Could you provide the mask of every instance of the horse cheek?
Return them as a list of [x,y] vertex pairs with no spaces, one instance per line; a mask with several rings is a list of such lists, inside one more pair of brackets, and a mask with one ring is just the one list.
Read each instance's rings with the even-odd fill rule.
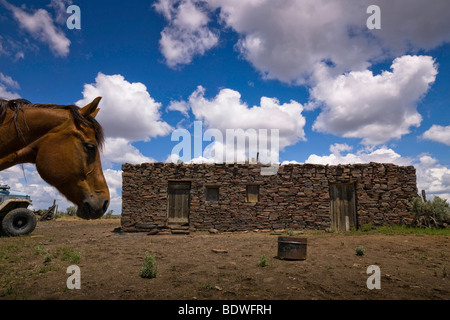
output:
[[64,152],[58,152],[54,150],[45,150],[48,148],[43,148],[39,150],[36,159],[36,169],[44,181],[53,186],[60,192],[70,201],[77,205],[79,205],[82,201],[82,195],[79,194],[79,189],[73,175],[72,170],[74,169],[73,164],[71,161],[64,157]]

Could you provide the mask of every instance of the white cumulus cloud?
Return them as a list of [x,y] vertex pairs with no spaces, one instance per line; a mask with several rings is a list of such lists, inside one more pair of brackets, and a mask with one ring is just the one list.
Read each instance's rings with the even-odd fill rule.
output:
[[13,80],[11,77],[0,72],[0,99],[16,99],[21,97],[18,93],[10,91],[11,90],[16,90],[20,88],[20,87],[17,81]]
[[123,138],[106,138],[102,156],[102,162],[104,165],[104,167],[110,167],[114,164],[120,164],[124,163],[137,164],[147,162],[155,162],[155,160],[149,157],[144,156],[137,148],[133,146],[130,142]]
[[383,163],[393,163],[399,165],[409,165],[412,163],[412,159],[403,157],[392,149],[383,146],[377,149],[371,151],[371,150],[362,149],[354,153],[347,152],[346,154],[342,154],[346,151],[350,151],[353,149],[348,146],[344,148],[339,144],[335,144],[330,147],[331,154],[327,155],[321,155],[311,154],[305,162],[305,163],[337,165],[340,164],[350,164],[374,162]]
[[[155,7],[167,20],[167,27],[162,31],[161,49],[169,65],[191,62],[193,54],[202,55],[217,44],[219,36],[208,28],[209,19],[215,19],[223,29],[233,30],[238,36],[236,47],[242,57],[254,66],[264,77],[301,84],[308,83],[316,68],[325,62],[331,64],[334,75],[349,71],[359,71],[368,68],[372,63],[422,49],[428,50],[450,41],[450,21],[446,15],[450,10],[450,3],[446,0],[435,0],[432,5],[422,0],[400,0],[396,1],[384,0],[342,0],[338,1],[320,0],[286,0],[282,1],[262,0],[159,0]],[[381,9],[381,30],[368,30],[366,24],[369,16],[366,12],[368,5],[377,4]]]
[[442,143],[448,145],[446,146],[450,146],[450,125],[448,126],[432,125],[432,127],[423,133],[422,138],[425,139],[434,141]]
[[438,160],[429,155],[425,154],[419,156],[418,162],[415,164],[419,190],[425,190],[428,196],[438,196],[442,198],[447,199],[450,203],[450,168],[443,165],[439,164]]
[[199,85],[196,91],[192,93],[188,100],[192,112],[197,120],[201,120],[209,128],[213,128],[218,129],[225,133],[227,129],[279,129],[279,144],[281,149],[287,146],[292,145],[301,140],[306,140],[304,129],[306,120],[302,114],[303,108],[302,104],[292,100],[288,103],[280,104],[277,98],[262,97],[260,100],[260,105],[249,107],[246,103],[241,100],[241,94],[237,91],[230,89],[222,89],[213,99],[208,99],[204,97],[205,89]]
[[171,111],[177,111],[181,113],[185,116],[188,117],[189,105],[186,101],[171,101],[169,105],[166,110]]
[[313,129],[320,132],[325,132],[344,137],[363,138],[362,143],[368,145],[375,145],[384,143],[392,139],[398,139],[410,132],[410,128],[419,126],[423,119],[417,110],[417,104],[426,93],[434,81],[438,71],[433,59],[428,56],[413,56],[407,55],[395,59],[392,64],[392,71],[385,71],[375,76],[370,70],[354,71],[335,77],[330,77],[324,68],[316,74],[318,84],[311,90],[311,98],[314,103],[322,103],[322,111],[313,124]]
[[[277,98],[264,97],[260,98],[260,104],[251,107],[241,100],[241,94],[237,91],[227,88],[222,90],[214,97],[210,99],[205,97],[205,89],[199,85],[196,90],[189,96],[188,101],[176,101],[170,105],[170,110],[177,110],[187,115],[187,111],[191,111],[199,125],[200,129],[195,129],[196,123],[194,121],[194,134],[202,129],[205,148],[201,156],[195,153],[192,161],[199,162],[238,162],[257,159],[262,163],[278,162],[279,152],[288,146],[293,145],[302,140],[306,140],[304,129],[306,120],[302,114],[303,106],[294,100],[281,104]],[[175,162],[179,160],[179,155],[170,155],[167,161]],[[188,156],[182,159],[188,161],[192,159]],[[206,135],[210,135],[215,138],[212,140]]]
[[202,55],[217,44],[218,40],[218,35],[207,26],[209,21],[208,12],[204,7],[201,2],[193,0],[160,0],[154,4],[155,9],[167,19],[168,24],[161,33],[160,48],[168,66],[173,67],[190,63],[195,55]]
[[84,85],[83,98],[75,103],[79,106],[83,106],[89,103],[98,96],[103,96],[99,105],[100,111],[97,118],[104,128],[106,136],[112,138],[123,138],[129,141],[147,141],[154,137],[167,135],[173,128],[161,118],[160,110],[161,104],[153,99],[148,92],[146,87],[143,83],[137,82],[129,83],[121,74],[111,75],[106,75],[102,73],[98,73],[94,83]]
[[65,57],[69,54],[71,41],[66,36],[62,30],[56,25],[52,17],[46,9],[39,9],[30,14],[23,9],[12,5],[5,0],[1,0],[1,3],[12,12],[14,17],[19,24],[20,27],[28,32],[31,36],[48,45],[53,53],[57,56]]

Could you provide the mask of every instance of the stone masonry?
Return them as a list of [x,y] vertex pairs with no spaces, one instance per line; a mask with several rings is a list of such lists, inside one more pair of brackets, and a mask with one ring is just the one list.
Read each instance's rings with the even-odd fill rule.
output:
[[[357,227],[365,224],[380,225],[411,223],[413,215],[409,210],[408,202],[417,195],[416,175],[414,166],[401,166],[377,163],[332,166],[308,164],[292,164],[280,166],[277,175],[260,175],[262,164],[192,164],[146,163],[137,165],[124,164],[122,197],[123,205],[121,222],[122,230],[128,232],[147,231],[157,228],[165,228],[168,224],[168,183],[175,181],[190,181],[189,229],[194,230],[207,230],[212,228],[222,231],[238,231],[260,229],[282,229],[291,228],[326,229],[331,225],[329,184],[339,182],[355,182]],[[259,185],[259,202],[246,202],[246,189],[248,185]],[[208,186],[219,187],[219,201],[206,201],[205,191]]]

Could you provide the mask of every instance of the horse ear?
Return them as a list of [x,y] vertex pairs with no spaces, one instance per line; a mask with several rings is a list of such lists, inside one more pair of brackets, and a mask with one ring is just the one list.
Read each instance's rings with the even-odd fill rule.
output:
[[93,113],[92,111],[91,116],[95,118],[100,110],[100,108],[97,108]]
[[84,107],[79,110],[80,114],[84,116],[92,115],[95,112],[102,97],[97,97],[90,103]]

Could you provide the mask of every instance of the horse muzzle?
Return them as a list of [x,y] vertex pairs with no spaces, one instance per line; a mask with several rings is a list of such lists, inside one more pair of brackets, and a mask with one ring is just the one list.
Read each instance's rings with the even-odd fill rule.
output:
[[78,207],[77,214],[77,216],[83,219],[96,219],[101,218],[108,208],[109,202],[108,200],[102,200],[99,199],[95,200],[87,200],[83,201],[82,206]]

